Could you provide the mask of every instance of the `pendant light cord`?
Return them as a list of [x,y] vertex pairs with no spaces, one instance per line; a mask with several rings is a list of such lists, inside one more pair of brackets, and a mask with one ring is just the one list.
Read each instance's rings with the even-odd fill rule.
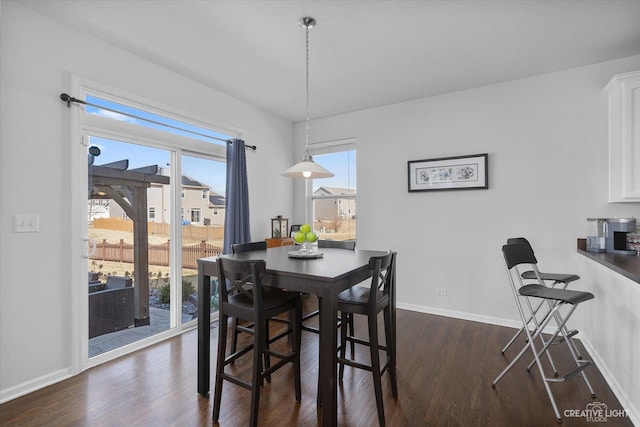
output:
[[309,159],[309,125],[310,119],[309,86],[309,33],[310,25],[305,25],[306,31],[306,121],[305,144],[305,153],[304,158],[305,160]]

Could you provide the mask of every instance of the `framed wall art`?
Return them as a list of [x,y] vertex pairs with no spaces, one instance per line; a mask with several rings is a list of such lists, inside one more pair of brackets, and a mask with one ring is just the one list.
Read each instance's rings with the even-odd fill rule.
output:
[[424,191],[449,190],[488,189],[488,153],[472,155],[408,161],[408,192]]

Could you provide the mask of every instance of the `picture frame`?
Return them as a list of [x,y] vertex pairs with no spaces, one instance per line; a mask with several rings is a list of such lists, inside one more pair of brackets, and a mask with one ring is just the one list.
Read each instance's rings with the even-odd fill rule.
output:
[[408,192],[455,190],[488,189],[488,153],[479,154],[419,160],[408,161]]

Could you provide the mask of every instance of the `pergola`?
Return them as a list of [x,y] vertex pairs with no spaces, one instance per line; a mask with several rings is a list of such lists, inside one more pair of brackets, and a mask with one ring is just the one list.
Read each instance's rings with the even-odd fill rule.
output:
[[157,175],[159,167],[155,165],[128,170],[129,160],[123,160],[101,165],[93,165],[94,156],[89,155],[89,199],[112,199],[119,205],[133,222],[134,256],[134,300],[135,310],[134,317],[136,326],[150,325],[149,306],[148,241],[147,196],[147,189],[153,184],[169,184],[170,180],[168,176]]

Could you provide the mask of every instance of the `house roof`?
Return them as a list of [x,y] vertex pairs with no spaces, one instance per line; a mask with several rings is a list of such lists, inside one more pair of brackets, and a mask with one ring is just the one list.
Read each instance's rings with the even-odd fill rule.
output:
[[209,189],[209,186],[187,176],[183,175],[182,178],[182,185],[185,186],[199,187]]
[[351,189],[335,187],[326,187],[322,186],[324,187],[320,187],[313,193],[316,194],[339,195],[348,195],[355,194],[356,190],[355,189]]
[[225,207],[226,205],[226,198],[223,196],[213,192],[210,192],[209,199],[210,204],[214,207]]

